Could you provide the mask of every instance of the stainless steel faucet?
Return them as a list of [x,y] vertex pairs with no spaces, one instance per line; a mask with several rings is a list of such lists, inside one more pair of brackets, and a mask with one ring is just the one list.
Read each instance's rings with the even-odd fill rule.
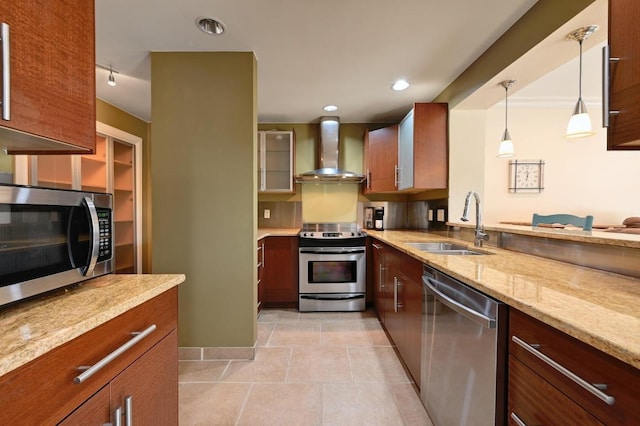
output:
[[489,241],[489,235],[484,232],[484,227],[482,223],[481,208],[481,203],[479,195],[473,191],[469,191],[465,199],[463,214],[461,220],[465,222],[469,221],[468,216],[471,195],[473,195],[475,199],[476,211],[476,225],[475,234],[474,245],[481,247],[484,241]]

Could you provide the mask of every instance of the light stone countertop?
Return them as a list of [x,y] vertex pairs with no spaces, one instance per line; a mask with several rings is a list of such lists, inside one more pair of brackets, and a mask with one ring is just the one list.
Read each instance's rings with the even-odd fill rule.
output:
[[[582,231],[547,228],[540,228],[534,229],[530,226],[521,225],[499,224],[484,224],[485,231],[503,232],[538,237],[544,237],[562,240],[582,242],[605,245],[635,248],[640,248],[640,234],[629,234],[618,232],[608,232],[596,229],[586,233]],[[447,222],[447,225],[452,226],[475,229],[475,224]]]
[[266,237],[273,236],[297,236],[301,228],[259,228],[257,234],[257,239],[259,240]]
[[67,291],[59,291],[0,309],[0,376],[21,366],[57,347],[87,332],[127,311],[184,282],[186,276],[182,274],[163,275],[157,274],[143,274],[119,275],[111,274],[86,281]]
[[[488,247],[484,247],[478,250],[494,254],[481,256],[464,256],[427,254],[403,243],[414,241],[451,241],[460,243],[460,241],[424,232],[392,230],[381,231],[367,230],[367,234],[389,244],[413,257],[442,271],[495,298],[635,367],[640,369],[640,279],[630,277],[511,251]],[[473,248],[473,243],[464,243]]]

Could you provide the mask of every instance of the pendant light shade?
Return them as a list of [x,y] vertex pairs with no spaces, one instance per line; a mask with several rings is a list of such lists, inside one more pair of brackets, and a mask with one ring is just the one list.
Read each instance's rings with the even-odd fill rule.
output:
[[502,158],[506,158],[514,156],[514,148],[512,140],[510,134],[508,130],[508,90],[517,80],[505,80],[499,83],[505,90],[505,129],[499,147],[497,157]]
[[585,40],[599,28],[597,25],[593,25],[580,28],[572,32],[567,37],[568,39],[578,41],[580,50],[579,57],[579,96],[575,107],[567,127],[566,138],[575,139],[590,136],[594,134],[592,130],[592,124],[585,105],[581,95],[582,79],[582,45]]

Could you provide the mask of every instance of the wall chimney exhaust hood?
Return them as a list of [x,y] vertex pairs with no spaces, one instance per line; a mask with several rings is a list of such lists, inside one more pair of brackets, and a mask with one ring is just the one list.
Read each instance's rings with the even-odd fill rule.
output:
[[319,168],[295,176],[295,181],[299,183],[312,183],[316,182],[333,183],[360,183],[364,180],[364,176],[359,174],[338,168],[339,152],[339,117],[330,116],[332,117],[322,117],[320,123],[320,138],[318,151],[320,164]]

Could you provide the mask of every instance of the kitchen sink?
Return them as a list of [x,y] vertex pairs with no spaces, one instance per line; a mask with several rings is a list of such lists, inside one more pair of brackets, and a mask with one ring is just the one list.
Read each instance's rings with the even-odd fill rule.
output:
[[431,254],[456,255],[480,255],[491,254],[489,253],[469,249],[466,245],[448,242],[407,242],[406,245]]

